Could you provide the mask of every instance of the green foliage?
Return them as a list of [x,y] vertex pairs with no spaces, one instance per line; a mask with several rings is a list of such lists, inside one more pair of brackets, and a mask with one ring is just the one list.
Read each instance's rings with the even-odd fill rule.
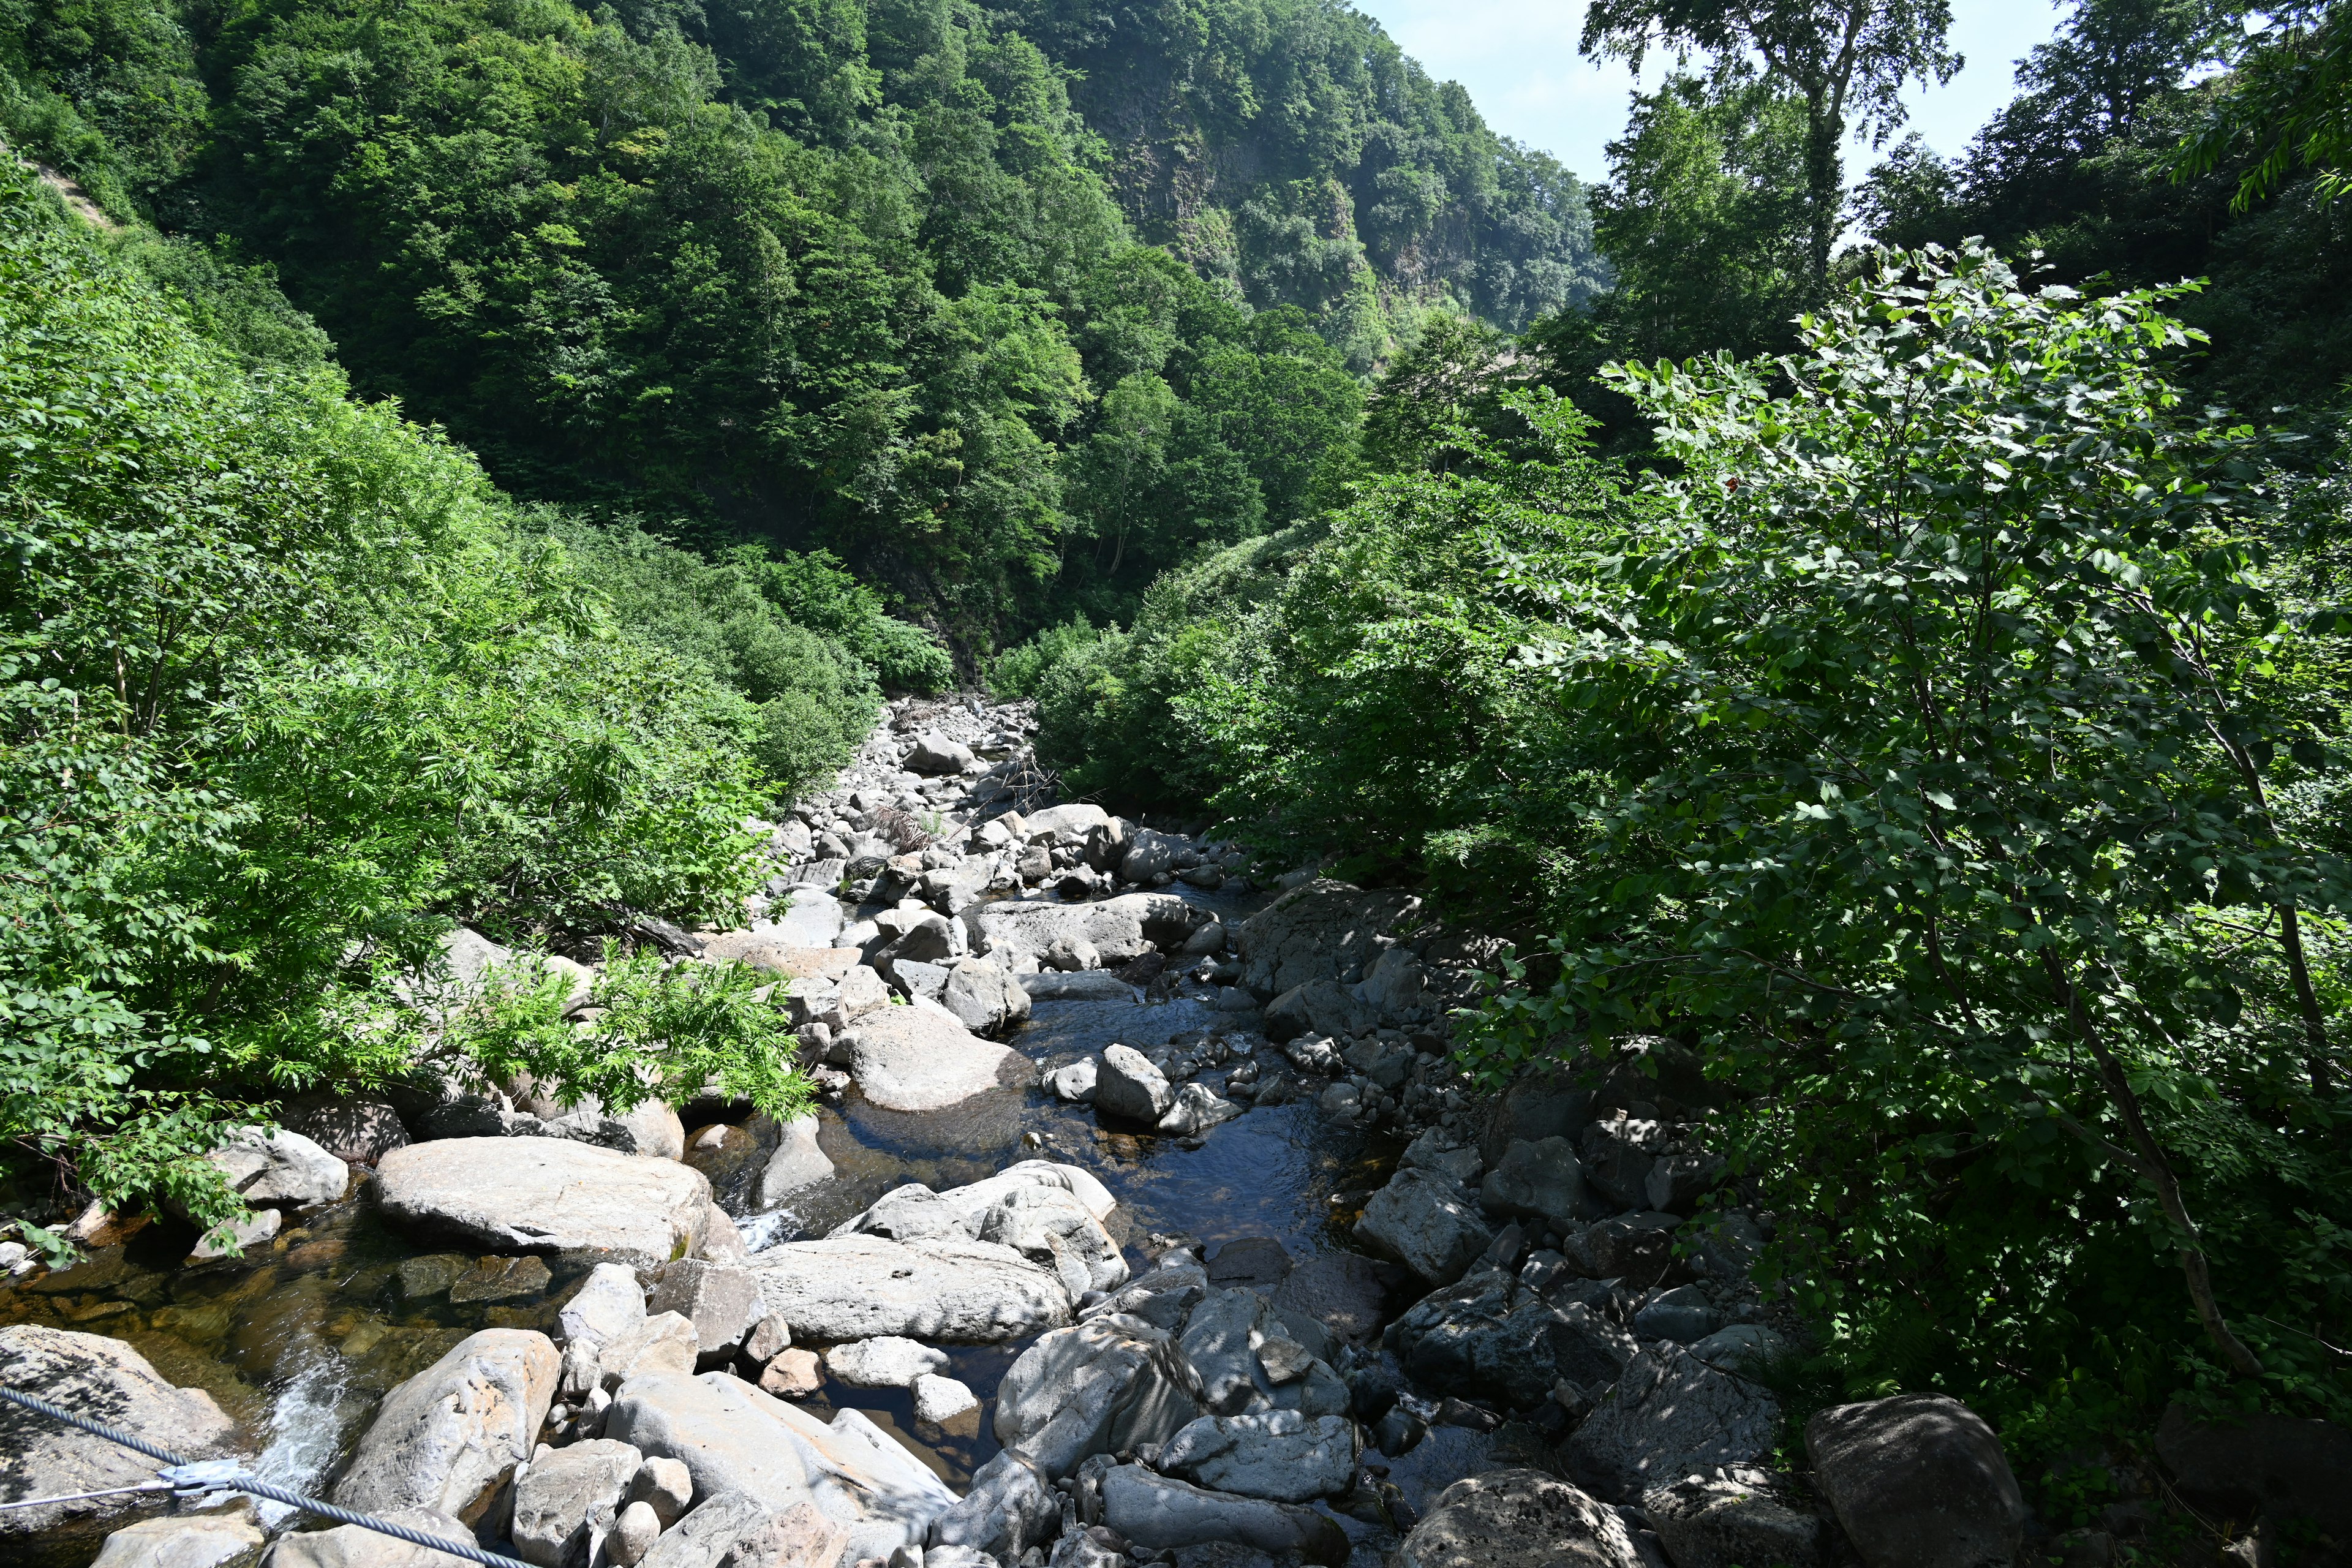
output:
[[759,710],[696,665],[623,629],[559,542],[526,531],[467,458],[383,409],[348,402],[332,374],[254,375],[190,331],[175,304],[47,214],[13,174],[0,188],[0,512],[8,533],[0,608],[0,1147],[12,1174],[52,1168],[111,1204],[170,1200],[211,1224],[238,1206],[200,1155],[240,1102],[319,1084],[373,1082],[407,1069],[423,1030],[404,993],[455,919],[516,939],[590,936],[640,910],[699,921],[738,910],[754,876],[740,820],[760,804]]
[[[2242,213],[2254,202],[2276,194],[2293,172],[2313,174],[2319,201],[2329,204],[2352,192],[2352,7],[2339,2],[2287,7],[2263,34],[2244,42],[2235,70],[2211,117],[2183,142],[2178,168],[2184,176],[2208,174],[2226,162],[2242,166],[2231,208]],[[2252,142],[2251,161],[2240,144]]]
[[567,974],[526,960],[486,974],[482,994],[452,1016],[432,1056],[438,1064],[486,1093],[519,1080],[557,1086],[552,1098],[568,1109],[591,1097],[609,1114],[625,1115],[650,1100],[679,1105],[717,1085],[719,1092],[784,1121],[809,1111],[811,1089],[793,1065],[798,1043],[788,1016],[761,994],[774,978],[745,964],[672,963],[653,952],[632,955],[610,942],[585,1006],[599,1011],[591,1021],[576,1024],[566,1018],[572,982]]
[[1066,622],[1045,627],[1030,639],[997,656],[987,665],[986,679],[990,691],[1003,701],[1034,697],[1046,670],[1064,659],[1088,648],[1102,634],[1081,615]]

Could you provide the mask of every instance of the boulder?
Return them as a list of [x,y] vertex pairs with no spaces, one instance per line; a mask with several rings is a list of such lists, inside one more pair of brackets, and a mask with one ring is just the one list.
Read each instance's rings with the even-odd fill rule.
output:
[[978,761],[970,747],[930,731],[918,738],[904,760],[904,766],[910,772],[927,775],[959,775]]
[[366,1095],[312,1094],[287,1101],[278,1119],[285,1130],[303,1136],[336,1158],[352,1163],[373,1166],[383,1155],[411,1142],[394,1105],[386,1099]]
[[1178,1350],[1207,1411],[1230,1415],[1263,1406],[1271,1384],[1261,1388],[1258,1350],[1269,1331],[1271,1309],[1265,1299],[1244,1288],[1210,1290],[1193,1310],[1183,1329]]
[[878,1009],[851,1026],[836,1044],[866,1099],[882,1109],[907,1111],[937,1110],[999,1088],[1026,1087],[1034,1073],[1028,1058],[1009,1047],[976,1037],[950,1014],[928,1005]]
[[1054,1186],[1032,1184],[1013,1188],[982,1212],[976,1227],[978,1240],[1006,1246],[1032,1262],[1053,1270],[1073,1298],[1095,1291],[1113,1289],[1127,1282],[1130,1273],[1120,1248],[1077,1194]]
[[671,1458],[656,1458],[644,1460],[631,1479],[626,1496],[629,1503],[645,1503],[655,1514],[658,1524],[665,1530],[675,1524],[692,1504],[694,1493],[691,1473],[682,1462]]
[[928,1549],[962,1549],[983,1552],[999,1563],[1017,1563],[1027,1552],[1051,1539],[1061,1521],[1061,1501],[1044,1471],[1025,1456],[1006,1448],[976,1469],[966,1496],[930,1522],[927,1542]]
[[[656,1373],[635,1378],[623,1387],[606,1414],[605,1436],[633,1445],[648,1457],[678,1459],[690,1472],[698,1499],[740,1491],[779,1514],[808,1502],[847,1534],[845,1561],[886,1557],[902,1546],[920,1543],[930,1521],[956,1501],[954,1495],[927,1467],[856,1410],[842,1409],[830,1425],[723,1372],[693,1377]],[[681,1531],[710,1504],[706,1500],[678,1527]]]
[[838,983],[860,960],[856,949],[824,945],[804,946],[786,940],[774,927],[722,933],[707,939],[701,956],[706,963],[740,963],[786,980],[811,979]]
[[610,1531],[630,1484],[644,1458],[631,1445],[596,1438],[552,1450],[530,1462],[515,1482],[510,1535],[522,1560],[537,1568],[563,1568],[568,1556],[586,1562],[593,1540]]
[[612,1113],[592,1094],[567,1109],[555,1100],[534,1096],[528,1099],[525,1107],[544,1119],[543,1135],[577,1141],[622,1152],[667,1160],[682,1159],[685,1144],[683,1124],[673,1108],[657,1100],[646,1100],[625,1113]]
[[1516,1139],[1507,1145],[1502,1157],[1487,1173],[1480,1189],[1481,1204],[1488,1213],[1508,1217],[1538,1219],[1562,1225],[1599,1218],[1606,1207],[1586,1191],[1581,1164],[1568,1139],[1557,1136],[1535,1142]]
[[2168,1407],[2155,1434],[2155,1451],[2184,1496],[2196,1504],[2240,1518],[2260,1514],[2284,1528],[2307,1520],[2339,1542],[2352,1542],[2352,1489],[2344,1480],[2352,1474],[2352,1431],[2332,1422],[2275,1415],[2254,1415],[2236,1422],[2198,1422],[2178,1405]]
[[1086,942],[1096,950],[1101,967],[1120,967],[1158,946],[1172,952],[1213,917],[1171,894],[1138,893],[1078,904],[1009,900],[974,907],[962,917],[974,931],[974,950],[997,960],[1014,974],[1024,976],[1044,966],[1043,958],[1057,941]]
[[825,887],[802,885],[790,889],[788,908],[773,912],[769,925],[782,942],[803,949],[821,949],[835,942],[848,921],[841,903]]
[[1492,1105],[1478,1142],[1482,1158],[1489,1164],[1498,1163],[1512,1142],[1538,1142],[1549,1138],[1564,1137],[1575,1142],[1591,1121],[1592,1092],[1578,1084],[1575,1075],[1566,1068],[1555,1067],[1521,1077],[1509,1085]]
[[1294,1503],[1339,1495],[1350,1489],[1359,1449],[1356,1426],[1339,1415],[1308,1418],[1295,1411],[1276,1410],[1252,1415],[1201,1417],[1180,1429],[1152,1462],[1154,1468],[1215,1491]]
[[1105,1050],[1098,1065],[1095,1102],[1097,1110],[1138,1121],[1156,1123],[1173,1103],[1174,1091],[1165,1076],[1139,1052],[1128,1046],[1114,1044]]
[[[857,964],[844,974],[835,990],[835,1005],[842,1027],[846,1028],[891,1006],[891,991],[880,974],[869,965]],[[847,1060],[845,1055],[836,1059]]]
[[1712,1367],[1676,1346],[1644,1350],[1631,1360],[1613,1389],[1570,1436],[1566,1451],[1572,1471],[1601,1495],[1631,1502],[1650,1488],[1717,1467],[1758,1464],[1771,1453],[1778,1440],[1781,1412],[1771,1395],[1760,1387]]
[[1765,1489],[1718,1477],[1694,1476],[1643,1493],[1640,1504],[1676,1568],[1746,1568],[1759,1563],[1785,1568],[1819,1568],[1829,1560],[1824,1521],[1815,1513],[1785,1503]]
[[700,1357],[732,1360],[753,1324],[763,1315],[757,1276],[748,1268],[689,1258],[665,1263],[658,1271],[646,1306],[652,1314],[674,1312],[688,1321],[694,1328]]
[[779,1127],[779,1141],[761,1171],[753,1200],[761,1211],[778,1207],[790,1195],[831,1178],[835,1173],[834,1163],[818,1144],[819,1119],[812,1114],[791,1120]]
[[871,1207],[835,1228],[831,1235],[875,1234],[903,1240],[953,1233],[978,1238],[987,1214],[1014,1192],[1026,1187],[1045,1187],[1069,1193],[1098,1221],[1108,1218],[1118,1203],[1101,1182],[1081,1167],[1043,1160],[1028,1160],[1010,1165],[992,1176],[937,1194],[917,1183],[891,1190]]
[[1420,902],[1411,895],[1398,890],[1366,891],[1339,881],[1318,878],[1288,892],[1243,923],[1232,941],[1242,966],[1241,984],[1261,997],[1275,997],[1313,980],[1334,980],[1355,967],[1375,963],[1381,952],[1375,938],[1393,930]]
[[1320,1325],[1328,1333],[1339,1340],[1361,1340],[1378,1331],[1385,1317],[1388,1290],[1382,1277],[1384,1269],[1393,1272],[1395,1268],[1354,1253],[1330,1252],[1317,1255],[1297,1265],[1273,1292],[1272,1304],[1287,1318],[1304,1317]]
[[984,1035],[1011,1026],[1030,1017],[1032,1000],[1021,982],[992,958],[966,957],[957,961],[948,973],[937,1000],[970,1031]]
[[[261,1568],[446,1568],[455,1559],[448,1553],[414,1544],[361,1525],[341,1525],[321,1531],[281,1535],[262,1560]],[[464,1523],[435,1510],[405,1509],[381,1515],[385,1521],[436,1538],[470,1545],[474,1532]]]
[[556,1337],[566,1344],[583,1340],[600,1344],[615,1339],[644,1322],[646,1316],[645,1296],[634,1268],[623,1264],[602,1264],[593,1268],[560,1309]]
[[466,1138],[414,1145],[389,1152],[380,1164],[375,1192],[384,1216],[404,1228],[482,1250],[556,1256],[571,1262],[619,1262],[646,1269],[695,1251],[703,1241],[710,1203],[709,1183],[700,1173],[671,1161],[635,1157],[583,1143],[547,1139]]
[[299,1211],[340,1201],[351,1184],[352,1171],[344,1162],[300,1133],[282,1129],[271,1132],[254,1125],[233,1129],[205,1157],[251,1207]]
[[[101,1336],[27,1324],[0,1326],[0,1385],[89,1415],[196,1459],[226,1456],[236,1439],[236,1427],[205,1392],[173,1386],[129,1344]],[[134,1486],[153,1479],[154,1463],[103,1439],[14,1405],[0,1405],[0,1451],[8,1457],[0,1472],[0,1503]],[[0,1510],[0,1539],[68,1534],[79,1524],[128,1513],[141,1500],[126,1495]]]
[[782,1317],[795,1339],[829,1342],[890,1335],[957,1342],[995,1342],[1023,1337],[1068,1322],[1072,1297],[1057,1275],[999,1244],[941,1237],[899,1242],[871,1235],[851,1235],[769,1247],[752,1259],[766,1310]]
[[671,1531],[656,1539],[635,1568],[834,1568],[845,1560],[850,1532],[814,1505],[803,1501],[778,1512],[759,1500],[740,1493],[726,1493],[708,1499]]
[[1172,1136],[1195,1136],[1244,1113],[1241,1106],[1220,1097],[1201,1083],[1187,1083],[1176,1091],[1168,1110],[1156,1121],[1157,1131]]
[[1760,1325],[1736,1324],[1718,1330],[1689,1345],[1690,1352],[1698,1359],[1727,1372],[1753,1374],[1787,1352],[1787,1346],[1780,1337]]
[[1335,981],[1326,977],[1305,982],[1282,993],[1265,1005],[1263,1025],[1269,1038],[1281,1041],[1310,1032],[1334,1036],[1349,1036],[1371,1030],[1379,1025],[1379,1013]]
[[683,1374],[693,1372],[701,1357],[698,1336],[692,1322],[677,1312],[665,1311],[652,1315],[597,1348],[598,1382],[609,1394],[632,1376],[655,1373]]
[[946,1353],[907,1338],[885,1336],[832,1346],[824,1356],[828,1373],[848,1386],[862,1388],[909,1388],[919,1377],[941,1371],[950,1363]]
[[1023,818],[1022,835],[1032,841],[1042,839],[1064,839],[1081,844],[1091,830],[1110,821],[1110,815],[1102,805],[1077,803],[1053,806],[1028,815]]
[[1364,1076],[1375,1089],[1393,1092],[1404,1084],[1419,1058],[1411,1046],[1403,1041],[1369,1035],[1341,1051],[1341,1060],[1354,1072]]
[[1402,1169],[1367,1204],[1355,1229],[1360,1238],[1402,1262],[1432,1284],[1448,1284],[1461,1278],[1496,1239],[1475,1205],[1459,1186],[1439,1174],[1417,1168]]
[[1332,1517],[1304,1506],[1213,1492],[1132,1464],[1117,1466],[1104,1474],[1101,1484],[1104,1524],[1136,1545],[1162,1551],[1223,1542],[1275,1555],[1296,1553],[1306,1562],[1338,1568],[1348,1560],[1348,1538]]
[[1485,1162],[1476,1148],[1463,1146],[1457,1137],[1444,1127],[1433,1127],[1417,1136],[1399,1158],[1402,1166],[1432,1171],[1466,1188],[1478,1182]]
[[1407,1534],[1393,1561],[1398,1568],[1649,1568],[1620,1514],[1574,1486],[1535,1469],[1505,1469],[1465,1478],[1452,1484],[1434,1500],[1428,1512]]
[[471,1526],[481,1520],[517,1465],[531,1454],[554,1394],[561,1361],[546,1335],[526,1330],[488,1329],[468,1336],[431,1366],[388,1393],[330,1496],[344,1508],[380,1513],[404,1508],[439,1510]]
[[1097,969],[1085,969],[1066,973],[1047,968],[1034,975],[1021,977],[1020,983],[1031,1001],[1132,1001],[1137,995],[1136,988],[1113,973]]
[[1823,1409],[1808,1421],[1804,1438],[1817,1484],[1864,1563],[1871,1568],[1966,1568],[2013,1561],[2021,1547],[2028,1511],[1996,1435],[1973,1411],[1949,1396],[1914,1394]]
[[1388,1021],[1402,1023],[1419,1018],[1428,1011],[1424,973],[1420,958],[1408,948],[1398,946],[1383,951],[1354,994]]
[[927,1373],[916,1377],[911,1386],[914,1414],[919,1421],[942,1426],[980,1408],[980,1400],[970,1387],[958,1380],[936,1373]]
[[264,1545],[264,1533],[251,1521],[249,1506],[239,1510],[151,1519],[130,1524],[110,1534],[91,1568],[217,1568],[235,1560],[247,1560]]
[[1111,1312],[1042,1336],[1008,1368],[998,1389],[994,1428],[999,1443],[1037,1464],[1052,1479],[1068,1476],[1089,1456],[1126,1451],[1142,1443],[1165,1441],[1201,1412],[1167,1332],[1141,1320]]
[[1206,1271],[1209,1281],[1222,1288],[1271,1289],[1279,1286],[1296,1267],[1279,1240],[1271,1237],[1243,1237],[1225,1242],[1207,1262]]
[[1646,1177],[1644,1190],[1649,1209],[1687,1215],[1695,1211],[1702,1198],[1719,1183],[1727,1167],[1723,1157],[1704,1150],[1668,1153],[1656,1160]]
[[1160,1266],[1085,1310],[1082,1321],[1117,1314],[1129,1316],[1162,1331],[1172,1332],[1181,1328],[1194,1307],[1204,1298],[1208,1285],[1204,1271],[1190,1262]]
[[803,1398],[817,1392],[823,1385],[822,1363],[815,1352],[803,1348],[787,1348],[771,1358],[763,1369],[758,1384],[763,1391],[776,1397],[786,1399]]
[[1045,1075],[1045,1086],[1059,1099],[1068,1103],[1091,1104],[1095,1098],[1098,1083],[1098,1062],[1095,1058],[1086,1058],[1054,1069]]
[[1583,1386],[1615,1383],[1640,1350],[1634,1340],[1617,1325],[1581,1304],[1557,1305],[1500,1269],[1485,1269],[1428,1294],[1389,1328],[1385,1339],[1405,1371],[1424,1386],[1522,1409],[1540,1404],[1562,1377]]
[[1619,1209],[1646,1209],[1648,1178],[1665,1141],[1664,1128],[1657,1121],[1621,1117],[1588,1125],[1581,1141],[1586,1179]]
[[[1644,1342],[1662,1340],[1695,1345],[1713,1333],[1718,1325],[1717,1313],[1704,1293],[1695,1284],[1664,1291],[1642,1307],[1632,1324],[1635,1336]],[[1700,1357],[1713,1364],[1713,1358]]]
[[1139,883],[1198,865],[1200,857],[1198,848],[1188,837],[1139,827],[1126,840],[1117,870],[1123,880]]

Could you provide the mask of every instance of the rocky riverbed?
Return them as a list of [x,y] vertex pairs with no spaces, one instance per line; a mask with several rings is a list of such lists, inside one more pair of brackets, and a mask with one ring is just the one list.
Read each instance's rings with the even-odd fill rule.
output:
[[[1496,944],[1435,921],[1411,894],[1261,869],[1233,845],[1055,799],[1027,753],[1025,711],[971,701],[898,704],[836,787],[761,830],[773,873],[740,931],[646,930],[682,963],[742,961],[772,973],[824,1096],[818,1114],[787,1126],[719,1100],[630,1113],[446,1091],[301,1100],[218,1154],[255,1205],[242,1259],[196,1256],[187,1227],[85,1215],[86,1263],[51,1274],[18,1258],[0,1310],[0,1381],[359,1508],[553,1568],[1217,1568],[1808,1564],[1992,1564],[2038,1552],[2105,1562],[2099,1531],[2056,1539],[2030,1515],[1994,1434],[1956,1402],[1916,1394],[1825,1410],[1795,1435],[1763,1377],[1794,1328],[1748,1276],[1776,1217],[1732,1200],[1696,1065],[1670,1041],[1636,1039],[1592,1082],[1538,1073],[1482,1096],[1450,1058],[1449,1014],[1475,993]],[[80,1568],[402,1568],[452,1560],[384,1537],[270,1510],[112,1497],[0,1511],[0,1557]],[[7,1413],[0,1503],[136,1483],[148,1469],[104,1443]],[[461,931],[449,954],[460,987],[508,955]]]

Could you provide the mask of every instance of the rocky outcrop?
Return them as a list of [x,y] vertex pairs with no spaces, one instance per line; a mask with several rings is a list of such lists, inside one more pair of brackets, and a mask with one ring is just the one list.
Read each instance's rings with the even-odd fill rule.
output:
[[[0,1327],[0,1385],[80,1412],[197,1459],[226,1455],[236,1438],[234,1425],[206,1393],[173,1386],[130,1345],[96,1335],[25,1324]],[[0,1449],[8,1458],[0,1470],[0,1503],[136,1486],[153,1478],[153,1463],[110,1442],[13,1405],[0,1405]],[[17,1537],[61,1535],[94,1521],[128,1514],[142,1500],[117,1496],[0,1510],[0,1542]]]
[[2017,1558],[2027,1514],[2018,1484],[1990,1428],[1962,1403],[1943,1395],[1905,1394],[1821,1411],[1806,1424],[1806,1447],[1817,1484],[1860,1556],[1872,1568],[1974,1568]]
[[1353,969],[1372,965],[1381,952],[1376,938],[1390,932],[1418,906],[1418,899],[1399,890],[1367,891],[1336,880],[1318,879],[1286,893],[1242,924],[1233,942],[1241,965],[1240,983],[1262,997],[1274,997],[1315,980],[1336,980]]
[[618,1262],[646,1269],[697,1250],[704,1239],[711,1201],[709,1183],[699,1172],[672,1161],[636,1157],[582,1143],[547,1139],[465,1138],[414,1145],[387,1153],[380,1165],[375,1197],[385,1217],[403,1228],[483,1250],[554,1256],[570,1262]]

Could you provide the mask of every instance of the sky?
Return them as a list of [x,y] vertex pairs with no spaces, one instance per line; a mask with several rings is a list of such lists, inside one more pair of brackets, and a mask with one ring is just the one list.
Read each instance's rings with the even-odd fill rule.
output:
[[[1590,62],[1577,53],[1585,6],[1582,0],[1352,0],[1436,79],[1461,80],[1491,128],[1547,152],[1589,180],[1606,173],[1605,145],[1622,130],[1633,77],[1621,62]],[[1955,0],[1951,44],[1966,59],[1962,69],[1944,87],[1909,89],[1910,124],[1946,157],[1960,153],[1983,121],[2011,95],[2013,62],[2050,37],[2072,7],[2048,0]],[[1663,67],[1655,57],[1644,67],[1644,86],[1655,86]]]

